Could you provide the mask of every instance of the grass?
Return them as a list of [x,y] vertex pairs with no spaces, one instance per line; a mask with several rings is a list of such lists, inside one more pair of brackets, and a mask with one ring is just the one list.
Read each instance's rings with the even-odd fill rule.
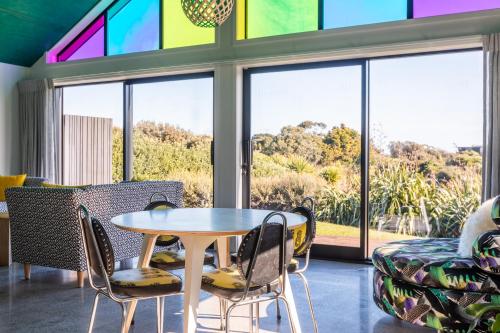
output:
[[[356,227],[339,225],[327,222],[317,222],[317,236],[353,237],[359,238],[360,229]],[[418,237],[401,234],[397,234],[389,232],[384,232],[371,229],[370,232],[370,238],[373,239],[385,241],[392,241],[414,239],[418,238]]]

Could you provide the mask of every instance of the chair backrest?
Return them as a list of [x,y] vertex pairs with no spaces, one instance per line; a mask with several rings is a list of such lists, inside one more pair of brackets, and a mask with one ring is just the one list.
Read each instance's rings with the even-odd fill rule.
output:
[[[158,210],[175,209],[179,207],[168,200],[168,197],[161,193],[154,193],[150,199],[150,203],[143,209],[147,211],[152,210]],[[176,236],[170,235],[164,236],[159,236],[156,242],[156,246],[171,246],[177,243],[180,239]],[[159,196],[163,198],[162,200],[154,200],[155,196]]]
[[[311,247],[313,243],[316,233],[316,228],[315,211],[314,213],[315,205],[313,199],[309,197],[307,197],[302,201],[301,205],[295,208],[290,212],[294,213],[299,214],[303,216],[307,219],[306,223],[292,230],[293,235],[294,247],[294,255],[299,256],[304,255]],[[308,201],[310,207],[305,207]]]
[[[82,235],[85,245],[85,249],[88,265],[93,272],[99,276],[105,278],[109,277],[114,273],[115,265],[115,259],[113,249],[111,243],[107,234],[101,223],[96,219],[91,217],[87,209],[82,204],[79,209],[79,213]],[[89,269],[89,277],[91,273]]]
[[[256,227],[243,238],[238,251],[236,260],[239,273],[244,277],[247,282],[247,287],[256,285],[260,286],[264,286],[272,283],[282,275],[285,271],[290,262],[293,255],[293,246],[292,233],[288,230],[286,218],[283,214],[275,212],[268,215],[264,220],[261,226]],[[275,221],[269,222],[273,217],[280,217],[282,221],[276,222]]]

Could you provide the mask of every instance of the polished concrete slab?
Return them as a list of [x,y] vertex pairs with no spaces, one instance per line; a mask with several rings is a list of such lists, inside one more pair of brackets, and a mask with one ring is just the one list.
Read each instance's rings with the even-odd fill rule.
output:
[[[76,273],[40,267],[33,267],[30,281],[23,281],[23,265],[14,264],[9,268],[0,266],[0,332],[86,332],[94,294],[87,283],[84,289],[76,289]],[[396,321],[381,311],[372,303],[372,280],[373,268],[369,265],[313,260],[307,275],[311,286],[320,332],[363,333],[397,333],[416,332],[428,333],[433,331]],[[119,332],[120,324],[120,306],[102,297],[95,322],[94,332]],[[200,304],[200,314],[198,322],[198,332],[218,332],[219,323],[217,299],[203,292]],[[136,322],[130,332],[156,332],[156,313],[154,301],[145,301],[139,304],[136,314]],[[182,296],[173,296],[166,300],[165,332],[182,332]],[[285,314],[280,324],[276,319],[275,305],[265,304],[261,311],[261,332],[291,332]],[[300,317],[303,333],[313,332],[306,301],[301,282],[296,278],[291,278]],[[239,308],[232,318],[232,332],[249,332],[248,308]]]

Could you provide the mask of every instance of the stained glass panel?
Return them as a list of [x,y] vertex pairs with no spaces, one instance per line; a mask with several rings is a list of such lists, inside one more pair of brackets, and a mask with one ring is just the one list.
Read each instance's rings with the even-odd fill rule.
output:
[[323,12],[324,16],[323,21],[323,25],[324,29],[337,28],[376,23],[403,20],[408,18],[408,0],[324,0],[324,5]]
[[59,54],[57,58],[59,62],[92,58],[97,57],[101,57],[105,55],[104,46],[104,16],[101,16],[96,20],[77,37],[61,52]]
[[215,43],[215,28],[203,28],[195,26],[185,15],[181,5],[181,1],[163,0],[163,48],[171,48],[207,44]]
[[318,30],[318,0],[275,0],[271,1],[267,0],[246,0],[246,26],[247,38],[253,38],[280,35]]
[[108,10],[107,37],[108,55],[124,54],[128,53],[155,50],[159,49],[160,16],[160,0],[120,0]]
[[451,14],[477,11],[495,9],[500,8],[500,0],[425,0],[413,0],[414,4],[413,13],[414,18],[418,18]]

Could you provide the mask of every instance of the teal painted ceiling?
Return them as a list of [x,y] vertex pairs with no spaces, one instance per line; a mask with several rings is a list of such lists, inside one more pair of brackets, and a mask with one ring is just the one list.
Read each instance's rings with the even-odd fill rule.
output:
[[24,66],[31,66],[48,50],[56,43],[91,9],[97,4],[100,0],[0,0],[0,62]]

